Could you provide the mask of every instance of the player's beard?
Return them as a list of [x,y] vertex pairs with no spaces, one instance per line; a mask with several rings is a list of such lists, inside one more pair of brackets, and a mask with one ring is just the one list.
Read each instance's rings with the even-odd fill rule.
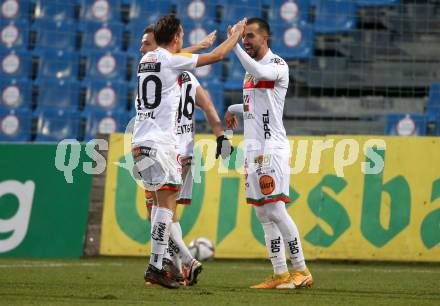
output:
[[253,45],[252,45],[250,50],[248,49],[246,49],[246,52],[250,57],[255,58],[257,55],[260,48],[261,47],[257,47]]

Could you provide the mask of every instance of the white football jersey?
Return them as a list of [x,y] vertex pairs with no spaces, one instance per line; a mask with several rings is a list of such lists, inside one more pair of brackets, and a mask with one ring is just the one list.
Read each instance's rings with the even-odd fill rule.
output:
[[197,87],[201,85],[192,73],[185,71],[179,77],[178,81],[181,92],[181,98],[178,110],[177,123],[177,132],[176,132],[179,144],[180,154],[186,156],[192,156],[194,147],[195,121],[196,92]]
[[246,72],[245,78],[243,84],[243,103],[244,133],[245,138],[248,144],[247,151],[262,151],[265,149],[284,148],[288,148],[289,144],[283,122],[283,111],[286,94],[289,82],[289,71],[288,66],[285,61],[278,56],[272,53],[270,48],[266,55],[259,62],[260,64],[275,67],[277,74],[276,80],[259,80]]
[[191,70],[195,69],[197,63],[198,55],[187,53],[179,53],[173,54],[164,48],[158,47],[156,50],[146,53],[142,58],[139,64],[137,75],[138,79],[137,98],[135,103],[136,113],[136,118],[133,133],[133,143],[135,144],[146,141],[169,144],[178,144],[176,135],[178,108],[180,100],[180,88],[178,82],[179,75],[185,70]]

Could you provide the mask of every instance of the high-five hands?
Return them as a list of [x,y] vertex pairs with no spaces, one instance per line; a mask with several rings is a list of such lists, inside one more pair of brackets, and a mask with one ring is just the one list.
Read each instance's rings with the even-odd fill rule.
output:
[[227,31],[227,37],[229,38],[232,34],[236,32],[240,33],[240,36],[242,36],[244,32],[245,27],[247,22],[247,18],[244,18],[238,22],[233,26],[229,25]]
[[199,44],[202,49],[207,49],[211,47],[216,39],[216,33],[217,31],[215,30],[206,36]]

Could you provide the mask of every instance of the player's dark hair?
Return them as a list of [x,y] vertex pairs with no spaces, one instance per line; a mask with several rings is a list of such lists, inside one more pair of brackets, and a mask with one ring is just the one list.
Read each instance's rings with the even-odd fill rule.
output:
[[254,23],[258,24],[260,30],[264,31],[269,37],[271,35],[270,28],[269,24],[264,20],[260,18],[255,17],[253,18],[248,19],[246,25],[254,24]]
[[154,36],[158,45],[164,45],[169,44],[177,33],[179,33],[181,24],[180,20],[173,14],[168,15],[160,17],[156,23],[154,27]]
[[145,28],[143,33],[144,35],[150,33],[154,33],[154,24],[151,24],[149,25]]

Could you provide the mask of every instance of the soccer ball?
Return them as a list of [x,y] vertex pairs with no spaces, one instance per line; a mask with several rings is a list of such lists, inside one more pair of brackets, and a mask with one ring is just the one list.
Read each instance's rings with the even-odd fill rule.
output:
[[191,241],[188,247],[188,248],[190,252],[193,257],[200,261],[210,260],[214,258],[215,249],[213,244],[209,239],[202,237],[195,239]]

